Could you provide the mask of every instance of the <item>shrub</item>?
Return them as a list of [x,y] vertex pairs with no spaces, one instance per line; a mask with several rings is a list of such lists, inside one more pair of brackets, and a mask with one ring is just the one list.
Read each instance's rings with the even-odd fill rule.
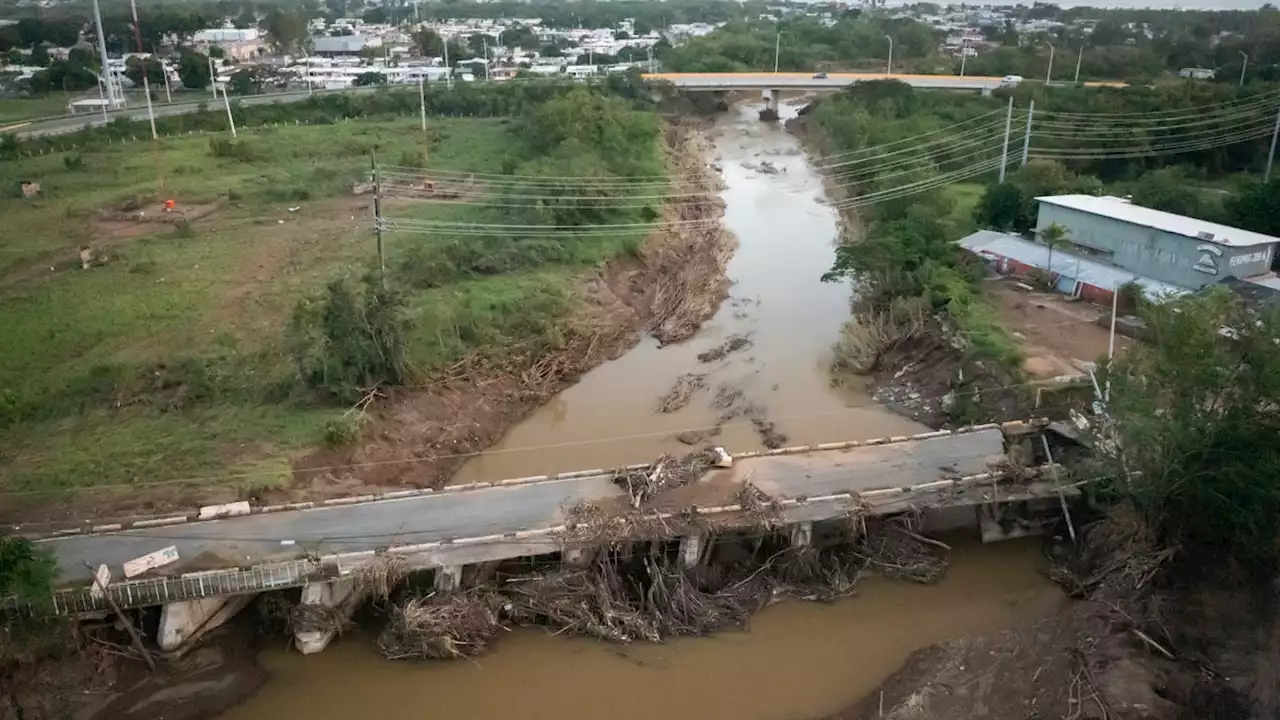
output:
[[322,298],[303,299],[295,308],[287,333],[289,350],[301,379],[308,386],[341,401],[356,402],[368,389],[381,385],[400,385],[408,375],[406,338],[409,330],[405,300],[402,294],[384,284],[375,272],[365,274],[360,289],[352,288],[349,281],[342,279],[331,282]]

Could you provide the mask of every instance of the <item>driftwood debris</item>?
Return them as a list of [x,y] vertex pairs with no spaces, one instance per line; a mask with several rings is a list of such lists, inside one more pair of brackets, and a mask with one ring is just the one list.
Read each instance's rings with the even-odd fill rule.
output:
[[498,596],[486,591],[477,590],[441,596],[433,595],[412,598],[401,604],[392,605],[388,624],[378,638],[379,649],[387,659],[442,659],[471,658],[485,651],[496,636],[504,628],[497,612],[501,602]]
[[715,463],[715,454],[709,451],[696,451],[680,458],[667,454],[661,456],[648,467],[634,470],[622,469],[614,471],[613,482],[620,487],[627,491],[632,507],[638,510],[651,499],[665,490],[684,485],[697,479]]

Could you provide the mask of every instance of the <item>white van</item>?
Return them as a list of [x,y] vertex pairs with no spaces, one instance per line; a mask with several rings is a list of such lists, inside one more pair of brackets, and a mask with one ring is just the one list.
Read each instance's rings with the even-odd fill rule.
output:
[[1001,82],[1001,86],[1017,86],[1023,81],[1023,77],[1018,75],[1005,75]]

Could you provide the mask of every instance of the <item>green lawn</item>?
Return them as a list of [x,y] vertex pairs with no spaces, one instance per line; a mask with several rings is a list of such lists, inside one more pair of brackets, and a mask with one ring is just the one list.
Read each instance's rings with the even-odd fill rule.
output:
[[51,94],[45,97],[31,98],[0,98],[0,128],[26,120],[67,114],[67,103],[74,99],[82,99],[81,95],[75,94],[60,92]]
[[[389,164],[419,164],[425,140],[415,118],[243,130],[236,144],[215,148],[220,135],[133,142],[0,164],[0,213],[6,225],[0,255],[0,416],[10,418],[0,452],[0,492],[134,483],[263,467],[284,468],[290,455],[319,443],[324,424],[343,410],[319,406],[295,385],[282,337],[291,309],[299,299],[339,275],[358,273],[376,258],[368,196],[351,197],[350,185],[365,178],[372,152]],[[553,321],[570,311],[581,268],[629,248],[621,242],[550,248],[538,259],[538,243],[516,247],[503,238],[454,239],[400,232],[387,237],[388,264],[394,273],[412,252],[440,253],[453,262],[440,277],[413,287],[412,306],[416,321],[410,352],[415,368],[427,372],[478,348],[497,347],[553,336]],[[500,173],[514,141],[504,120],[435,120],[431,121],[430,167]],[[181,207],[221,201],[223,210],[181,232],[160,224],[140,236],[107,238],[93,213],[138,199],[171,198]],[[386,210],[422,219],[491,220],[478,206],[407,203]],[[106,254],[107,264],[81,271],[75,249],[87,240]],[[9,190],[19,178],[41,182],[43,197],[24,201]],[[516,253],[508,266],[488,266],[505,252]]]

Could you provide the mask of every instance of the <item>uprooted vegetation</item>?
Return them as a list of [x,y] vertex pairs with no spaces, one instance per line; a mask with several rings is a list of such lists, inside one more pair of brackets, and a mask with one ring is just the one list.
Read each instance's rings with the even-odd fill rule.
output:
[[499,574],[495,583],[452,594],[406,595],[389,608],[389,624],[378,640],[381,650],[390,659],[441,659],[473,657],[488,649],[504,627],[516,625],[540,626],[619,643],[659,642],[679,636],[702,635],[726,629],[746,629],[753,613],[784,598],[828,601],[851,594],[861,576],[868,571],[891,571],[898,577],[921,582],[936,582],[945,567],[945,548],[908,530],[898,521],[867,522],[866,540],[850,540],[851,535],[821,547],[789,547],[785,537],[764,533],[729,534],[713,545],[708,562],[685,566],[677,543],[638,540],[610,542],[589,550],[589,561],[579,566],[544,566],[525,573]]

